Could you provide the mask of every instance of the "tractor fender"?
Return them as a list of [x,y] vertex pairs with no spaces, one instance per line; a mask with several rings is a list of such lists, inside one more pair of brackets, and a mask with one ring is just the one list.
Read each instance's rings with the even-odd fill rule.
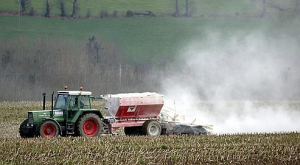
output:
[[44,118],[43,122],[44,121],[48,121],[49,120],[54,122],[58,125],[59,131],[59,135],[62,135],[62,129],[59,123],[55,120],[51,118]]
[[103,117],[103,116],[99,110],[84,110],[80,116],[82,116],[88,113],[93,113],[97,115],[98,117],[99,115],[99,117],[102,121]]

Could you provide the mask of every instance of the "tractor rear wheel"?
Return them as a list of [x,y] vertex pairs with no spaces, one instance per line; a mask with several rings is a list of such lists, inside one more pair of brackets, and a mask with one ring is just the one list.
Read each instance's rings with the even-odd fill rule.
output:
[[142,127],[142,131],[144,135],[155,136],[157,136],[161,134],[161,129],[162,131],[161,127],[160,123],[159,123],[156,121],[153,120],[149,120],[145,122]]
[[101,135],[102,131],[102,123],[100,119],[96,114],[92,113],[87,113],[89,114],[86,114],[79,119],[77,123],[77,134],[80,136],[89,137],[93,137]]
[[47,120],[38,125],[37,130],[37,135],[38,135],[42,137],[48,137],[46,138],[57,137],[59,134],[59,127],[56,122],[55,122],[51,120]]
[[25,119],[21,124],[19,128],[19,133],[21,138],[27,138],[34,137],[34,132],[27,130],[26,125],[27,127],[28,119]]

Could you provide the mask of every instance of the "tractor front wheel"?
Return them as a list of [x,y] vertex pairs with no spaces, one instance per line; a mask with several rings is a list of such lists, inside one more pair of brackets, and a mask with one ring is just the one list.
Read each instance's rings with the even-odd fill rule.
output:
[[50,120],[47,120],[43,122],[37,127],[37,134],[42,137],[48,137],[46,138],[57,137],[59,134],[59,127],[54,121]]
[[89,114],[86,114],[79,119],[77,123],[77,134],[80,136],[89,137],[93,137],[101,135],[102,130],[101,132],[102,127],[101,126],[102,124],[100,119],[96,114],[92,113],[87,113]]
[[26,128],[28,121],[28,119],[25,119],[21,124],[19,129],[19,133],[21,138],[27,138],[34,137],[34,131],[31,131]]
[[156,136],[160,135],[162,130],[161,127],[160,123],[159,123],[156,121],[153,120],[149,120],[145,122],[142,127],[142,131],[144,135],[155,136]]

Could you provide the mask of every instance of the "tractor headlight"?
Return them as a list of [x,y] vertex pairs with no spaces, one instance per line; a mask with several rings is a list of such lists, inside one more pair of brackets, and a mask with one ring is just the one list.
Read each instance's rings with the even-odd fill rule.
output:
[[33,113],[32,112],[28,112],[28,124],[33,124]]

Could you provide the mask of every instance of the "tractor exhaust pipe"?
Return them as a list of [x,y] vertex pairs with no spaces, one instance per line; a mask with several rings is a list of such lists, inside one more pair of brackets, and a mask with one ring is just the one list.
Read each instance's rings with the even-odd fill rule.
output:
[[46,102],[45,104],[46,100],[46,93],[43,93],[43,108],[41,109],[45,110],[45,106]]
[[52,92],[51,99],[51,109],[50,118],[53,118],[53,101],[54,97],[53,99],[54,95],[54,92]]

